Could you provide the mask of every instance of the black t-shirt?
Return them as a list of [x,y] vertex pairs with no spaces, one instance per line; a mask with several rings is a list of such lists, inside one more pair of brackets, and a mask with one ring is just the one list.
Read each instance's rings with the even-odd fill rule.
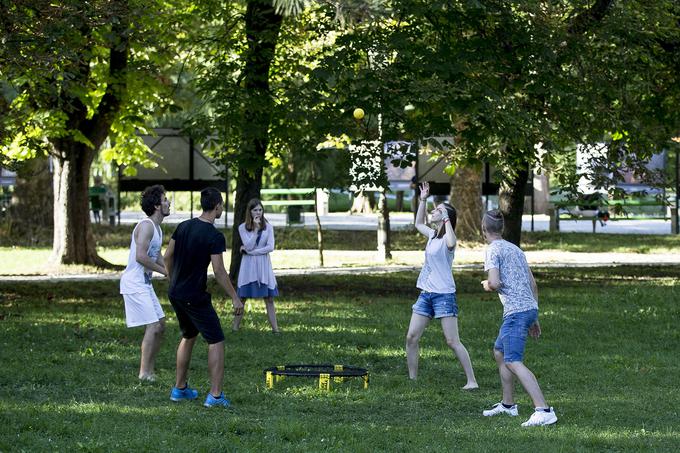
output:
[[175,242],[172,275],[172,279],[169,290],[169,296],[176,299],[185,300],[195,300],[199,298],[204,298],[207,292],[207,270],[211,260],[211,255],[223,253],[226,249],[225,236],[215,228],[213,224],[201,220],[196,217],[179,224],[172,236]]

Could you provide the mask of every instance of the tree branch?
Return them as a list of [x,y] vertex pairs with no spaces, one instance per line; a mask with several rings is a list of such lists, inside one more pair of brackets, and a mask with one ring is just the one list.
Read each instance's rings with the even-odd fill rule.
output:
[[129,47],[128,24],[124,17],[118,17],[118,21],[114,22],[112,26],[112,34],[118,38],[111,43],[109,54],[109,81],[104,95],[99,105],[97,113],[86,123],[83,131],[90,141],[98,148],[108,135],[111,125],[121,108],[127,89],[127,76]]
[[568,32],[571,34],[582,34],[589,30],[596,24],[604,19],[614,2],[614,0],[596,0],[594,4],[588,9],[583,11],[572,18],[571,23],[568,28]]

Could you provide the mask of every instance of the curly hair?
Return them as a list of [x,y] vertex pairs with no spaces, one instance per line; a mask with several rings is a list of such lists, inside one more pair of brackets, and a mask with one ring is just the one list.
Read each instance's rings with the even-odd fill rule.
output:
[[153,215],[157,206],[161,205],[163,196],[165,193],[165,188],[161,185],[154,185],[146,188],[141,195],[141,205],[143,212],[149,216]]

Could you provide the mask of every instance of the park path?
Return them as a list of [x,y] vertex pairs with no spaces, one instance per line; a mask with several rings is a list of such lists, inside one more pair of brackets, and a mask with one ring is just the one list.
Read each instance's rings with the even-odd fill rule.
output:
[[[394,262],[389,264],[379,264],[375,258],[375,252],[365,251],[328,251],[324,254],[331,259],[326,262],[333,263],[333,257],[337,254],[347,265],[330,265],[322,268],[316,265],[319,253],[315,250],[288,250],[274,252],[273,260],[277,276],[326,274],[331,275],[346,275],[360,273],[387,273],[419,270],[423,259],[423,251],[393,252]],[[600,267],[630,265],[655,266],[680,266],[680,254],[666,253],[647,254],[625,253],[586,253],[549,250],[547,251],[526,251],[527,260],[533,268],[549,268]],[[61,281],[111,281],[120,279],[120,272],[105,272],[94,274],[26,275],[0,275],[0,282]],[[459,249],[456,255],[454,269],[483,269],[484,252],[480,249]],[[296,261],[306,265],[294,268],[283,268],[276,265],[276,254],[296,255]],[[357,264],[371,262],[376,264]]]

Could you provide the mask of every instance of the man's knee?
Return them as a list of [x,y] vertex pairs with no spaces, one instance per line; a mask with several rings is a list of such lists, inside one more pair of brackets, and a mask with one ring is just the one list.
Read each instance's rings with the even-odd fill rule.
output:
[[147,325],[147,331],[148,331],[155,336],[158,337],[163,335],[165,331],[165,324],[164,320],[159,320],[161,321],[151,324]]
[[514,374],[517,374],[518,370],[519,370],[524,367],[521,361],[513,361],[511,362],[506,362],[505,364],[508,369]]

